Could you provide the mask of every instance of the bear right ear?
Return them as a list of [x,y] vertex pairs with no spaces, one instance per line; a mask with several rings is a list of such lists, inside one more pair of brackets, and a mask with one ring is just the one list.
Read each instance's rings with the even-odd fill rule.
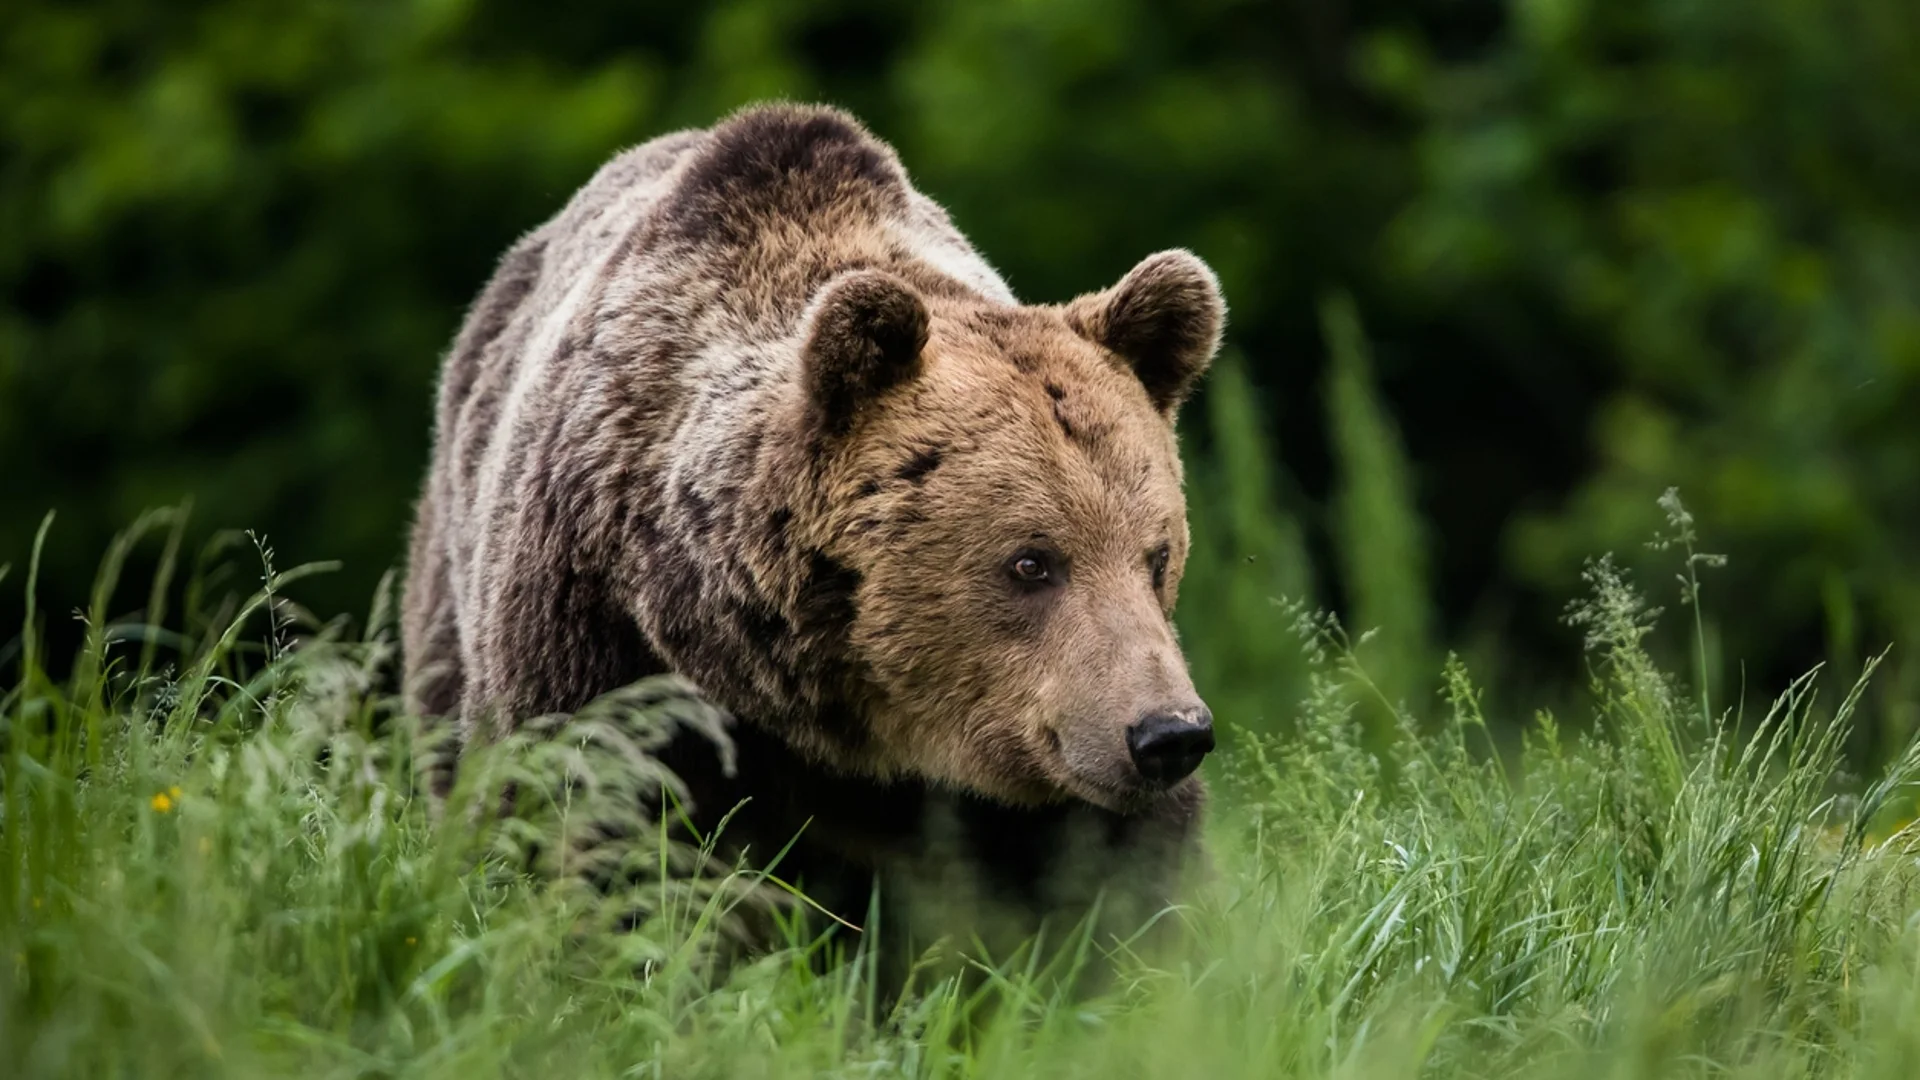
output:
[[823,289],[813,302],[807,341],[803,351],[803,379],[811,406],[829,434],[845,433],[862,403],[915,377],[920,369],[920,357],[929,336],[929,316],[922,298],[906,282],[880,270],[858,270],[836,278]]
[[1176,249],[1147,256],[1112,288],[1072,300],[1061,309],[1070,325],[1083,336],[1110,350],[1125,362],[1142,383],[1155,407],[1170,419],[1211,362],[1220,345],[1226,310],[1218,279],[1205,263],[1188,251]]

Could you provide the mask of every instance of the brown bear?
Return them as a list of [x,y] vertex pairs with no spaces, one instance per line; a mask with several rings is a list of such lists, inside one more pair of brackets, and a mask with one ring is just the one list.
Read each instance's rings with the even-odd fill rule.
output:
[[1218,349],[1225,309],[1215,276],[1197,257],[1176,249],[1149,256],[1112,287],[1057,306],[1023,306],[932,201],[913,188],[893,150],[838,110],[780,104],[745,109],[710,129],[665,135],[613,158],[555,218],[515,243],[470,311],[444,364],[433,456],[413,535],[403,614],[409,706],[423,716],[456,716],[469,744],[656,673],[681,674],[733,716],[734,757],[724,765],[704,739],[678,740],[662,757],[686,784],[697,828],[728,818],[721,840],[751,863],[787,849],[777,872],[850,924],[876,913],[897,932],[937,902],[962,936],[987,908],[1038,919],[1112,893],[1132,897],[1136,914],[1166,904],[1196,836],[1204,789],[1194,771],[1214,743],[1210,714],[1194,690],[1170,618],[1189,546],[1174,414]]

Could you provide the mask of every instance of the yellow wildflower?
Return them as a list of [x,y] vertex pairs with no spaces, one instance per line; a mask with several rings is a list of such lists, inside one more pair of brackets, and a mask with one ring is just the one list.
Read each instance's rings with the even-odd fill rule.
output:
[[151,808],[158,813],[167,813],[173,808],[174,802],[167,792],[163,791],[155,794],[150,801]]
[[175,801],[179,800],[182,794],[182,790],[177,784],[168,788],[168,793]]

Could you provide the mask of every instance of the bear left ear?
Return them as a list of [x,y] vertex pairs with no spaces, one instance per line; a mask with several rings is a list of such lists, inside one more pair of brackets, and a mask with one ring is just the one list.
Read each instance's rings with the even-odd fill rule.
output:
[[893,275],[877,270],[859,270],[838,277],[821,290],[813,305],[803,357],[804,380],[810,403],[825,429],[834,435],[846,432],[862,403],[917,376],[929,332],[929,316],[922,298],[910,285]]
[[1147,256],[1112,288],[1077,298],[1064,306],[1063,313],[1076,332],[1127,360],[1158,410],[1170,418],[1211,362],[1220,345],[1226,309],[1217,278],[1204,262],[1188,251],[1176,249]]

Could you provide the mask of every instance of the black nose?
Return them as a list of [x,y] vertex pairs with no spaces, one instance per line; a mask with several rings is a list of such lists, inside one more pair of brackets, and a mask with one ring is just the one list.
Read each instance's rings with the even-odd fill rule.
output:
[[1190,775],[1215,745],[1210,711],[1201,705],[1194,709],[1149,714],[1130,726],[1127,733],[1129,751],[1136,768],[1148,782],[1166,787]]

